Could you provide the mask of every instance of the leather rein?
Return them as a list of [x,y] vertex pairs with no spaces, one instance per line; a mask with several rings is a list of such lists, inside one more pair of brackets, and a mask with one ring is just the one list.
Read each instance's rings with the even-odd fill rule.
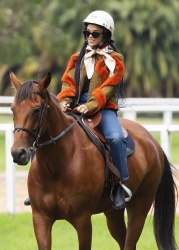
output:
[[54,138],[50,136],[50,140],[47,141],[43,143],[39,144],[38,142],[40,138],[42,130],[42,127],[44,119],[44,115],[47,108],[50,108],[46,101],[46,95],[43,95],[39,92],[34,92],[34,93],[39,95],[43,100],[42,106],[42,110],[41,115],[38,126],[35,132],[32,131],[26,128],[22,127],[16,127],[14,128],[14,132],[17,131],[19,132],[21,130],[26,132],[31,135],[31,136],[35,138],[35,140],[31,148],[31,151],[35,151],[37,148],[41,148],[50,144],[56,144],[55,142],[66,134],[74,125],[77,122],[81,119],[83,115],[80,116],[64,130],[59,134],[55,137]]

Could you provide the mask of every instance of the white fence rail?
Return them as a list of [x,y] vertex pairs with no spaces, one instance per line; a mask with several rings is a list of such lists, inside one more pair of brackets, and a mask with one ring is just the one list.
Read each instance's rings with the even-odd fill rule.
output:
[[134,120],[134,121],[138,118],[136,117],[142,113],[147,114],[145,113],[149,113],[154,114],[159,113],[163,115],[163,120],[162,124],[143,124],[144,127],[150,132],[156,133],[160,133],[160,142],[161,146],[169,159],[171,160],[171,134],[175,132],[179,132],[179,124],[174,126],[173,121],[173,116],[174,112],[179,114],[179,98],[128,98],[126,101],[125,105],[121,109],[122,113],[122,117],[127,119]]
[[[179,113],[179,98],[174,98],[176,99],[170,98],[128,98],[125,107],[121,108],[122,116],[125,118],[132,120],[136,120],[138,115],[142,113],[163,113],[163,124],[146,124],[144,125],[148,131],[160,133],[160,142],[163,149],[170,160],[171,158],[171,140],[170,135],[174,132],[179,132],[179,124],[173,124],[172,119],[173,121],[173,113]],[[7,211],[10,215],[15,213],[15,165],[12,160],[10,149],[13,142],[13,124],[0,124],[0,131],[5,131],[5,141],[6,163],[6,182],[7,204]],[[11,115],[12,113],[10,106],[14,99],[14,97],[10,97],[0,96],[0,115],[5,114]]]

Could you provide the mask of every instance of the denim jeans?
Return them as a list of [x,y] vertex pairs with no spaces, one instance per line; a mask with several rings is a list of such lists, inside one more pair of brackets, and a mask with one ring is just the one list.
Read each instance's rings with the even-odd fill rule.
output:
[[89,93],[85,92],[81,94],[80,97],[78,104],[81,105],[86,103],[88,98],[88,94]]
[[120,172],[122,180],[123,181],[127,180],[129,177],[127,163],[127,152],[126,148],[127,146],[127,142],[125,138],[124,137],[122,129],[119,121],[117,117],[117,113],[116,111],[107,109],[108,110],[101,110],[100,112],[102,116],[102,120],[98,126],[99,131],[103,134],[110,147],[113,161],[113,163],[115,166]]

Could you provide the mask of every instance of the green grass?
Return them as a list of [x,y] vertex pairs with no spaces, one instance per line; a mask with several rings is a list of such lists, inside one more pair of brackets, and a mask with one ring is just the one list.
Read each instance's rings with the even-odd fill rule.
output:
[[[16,214],[15,216],[9,216],[5,214],[0,214],[0,250],[28,250],[37,249],[36,241],[34,235],[32,221],[30,213],[24,213],[20,214]],[[56,250],[58,249],[65,250],[69,250],[78,249],[78,244],[77,235],[75,230],[70,224],[65,221],[58,221],[53,225],[52,238],[52,250]],[[116,243],[110,235],[106,225],[105,216],[103,215],[92,216],[93,233],[92,250],[115,250],[119,249]],[[155,239],[153,233],[152,220],[152,216],[147,218],[144,229],[137,246],[137,250],[157,250]],[[176,217],[175,224],[176,231],[175,235],[178,245],[179,243],[179,217]]]

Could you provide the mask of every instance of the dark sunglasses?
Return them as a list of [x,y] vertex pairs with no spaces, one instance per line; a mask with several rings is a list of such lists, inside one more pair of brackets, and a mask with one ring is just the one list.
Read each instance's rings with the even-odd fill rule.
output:
[[97,38],[102,34],[104,33],[100,33],[96,31],[92,32],[92,33],[86,30],[84,30],[83,33],[85,37],[89,37],[91,34],[93,38]]

